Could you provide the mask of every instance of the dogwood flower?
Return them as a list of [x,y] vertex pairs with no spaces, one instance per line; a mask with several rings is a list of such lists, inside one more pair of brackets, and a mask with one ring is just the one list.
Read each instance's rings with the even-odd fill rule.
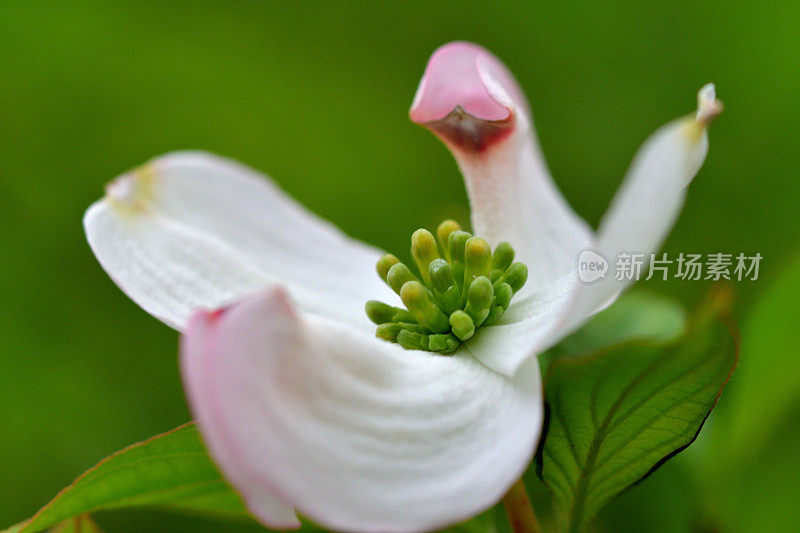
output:
[[432,130],[451,150],[464,176],[471,206],[473,230],[493,247],[506,240],[529,270],[527,282],[499,320],[480,329],[450,356],[410,349],[378,338],[363,309],[369,299],[399,304],[398,296],[375,274],[375,265],[385,252],[349,238],[290,199],[264,176],[230,160],[198,152],[170,153],[116,179],[85,215],[84,223],[91,249],[119,287],[149,313],[182,332],[181,363],[188,398],[211,455],[253,513],[265,525],[284,529],[299,526],[296,511],[329,528],[352,531],[406,531],[435,529],[470,517],[495,504],[526,469],[539,440],[544,413],[537,356],[612,301],[627,284],[608,276],[588,285],[580,282],[576,271],[580,251],[590,249],[610,260],[623,250],[649,254],[659,247],[678,215],[687,188],[708,152],[706,127],[721,108],[710,84],[700,91],[697,113],[665,125],[644,143],[596,234],[572,211],[553,183],[538,148],[530,108],[512,75],[498,59],[477,45],[459,42],[443,46],[431,56],[410,111],[411,120]]

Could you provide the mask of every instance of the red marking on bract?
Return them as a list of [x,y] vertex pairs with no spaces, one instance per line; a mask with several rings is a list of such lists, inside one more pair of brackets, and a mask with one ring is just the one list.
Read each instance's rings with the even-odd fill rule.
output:
[[228,310],[227,306],[223,308],[218,309],[206,313],[207,318],[211,322],[215,322],[222,318],[222,317]]
[[506,119],[491,121],[479,119],[461,109],[458,105],[448,116],[440,120],[431,121],[424,124],[441,138],[445,142],[463,150],[480,153],[508,137],[514,131],[514,116],[511,112]]

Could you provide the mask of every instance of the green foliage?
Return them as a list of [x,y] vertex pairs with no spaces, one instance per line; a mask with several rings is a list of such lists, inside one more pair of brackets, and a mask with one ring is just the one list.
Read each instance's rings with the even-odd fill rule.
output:
[[46,529],[68,519],[92,512],[126,507],[155,506],[210,514],[233,518],[246,518],[248,514],[239,497],[222,479],[206,452],[194,425],[188,424],[131,446],[112,455],[84,473],[26,522],[11,528],[2,533],[32,533]]
[[48,533],[102,533],[102,531],[98,525],[93,521],[90,515],[84,514],[85,515],[80,515],[65,521],[50,529]]
[[685,332],[686,322],[686,314],[684,308],[672,300],[644,291],[631,291],[624,294],[612,305],[594,316],[589,322],[548,351],[539,355],[540,365],[544,376],[551,361],[557,357],[582,355],[629,340],[640,339],[670,340],[676,338]]
[[736,386],[727,400],[721,424],[718,431],[727,451],[717,459],[737,462],[752,457],[761,451],[766,441],[779,426],[782,419],[794,408],[800,407],[800,344],[798,340],[798,328],[800,324],[800,255],[797,255],[759,298],[742,323],[741,362],[735,381]]
[[682,306],[672,300],[644,291],[632,291],[624,294],[611,306],[597,314],[583,327],[563,340],[549,352],[548,358],[566,355],[580,355],[629,340],[648,338],[667,341],[677,337],[685,332],[686,313]]
[[763,516],[770,516],[770,523],[780,524],[779,530],[794,531],[800,529],[800,491],[786,489],[787,483],[800,478],[800,455],[796,444],[800,441],[800,428],[795,424],[797,410],[800,405],[800,345],[797,341],[800,308],[800,254],[796,256],[767,287],[742,322],[741,360],[731,384],[730,391],[720,403],[711,435],[706,441],[703,456],[694,455],[690,470],[696,484],[702,488],[703,505],[706,509],[703,519],[711,527],[728,531],[755,531],[763,526]]
[[[88,513],[106,510],[140,507],[158,507],[178,511],[204,514],[224,519],[247,520],[251,518],[238,494],[222,479],[207,453],[194,423],[189,423],[126,448],[105,459],[79,477],[28,520],[4,530],[0,533],[33,533],[49,529],[53,533],[99,533],[100,529],[92,520]],[[447,529],[445,533],[487,533],[495,530],[496,512],[494,507],[472,519]],[[311,523],[303,523],[302,532],[323,531]]]
[[704,309],[695,317],[690,330],[681,338],[667,342],[660,340],[632,340],[605,348],[585,357],[559,357],[552,362],[545,381],[545,394],[549,412],[549,424],[540,457],[541,475],[549,487],[565,527],[571,531],[582,530],[597,511],[623,490],[652,472],[667,459],[690,444],[695,438],[716,401],[736,362],[735,341],[728,328],[717,319],[715,306]]
[[702,506],[703,516],[698,520],[707,530],[735,533],[768,532],[800,532],[800,493],[797,489],[797,481],[800,477],[800,456],[797,452],[800,441],[800,426],[796,425],[797,416],[795,412],[770,428],[764,427],[772,435],[764,441],[762,453],[748,454],[748,459],[739,462],[727,460],[725,468],[709,472],[708,462],[714,463],[728,452],[724,441],[703,448],[704,456],[695,456],[689,466],[698,507]]
[[505,521],[505,517],[500,513],[498,513],[498,506],[496,506],[469,520],[441,531],[441,533],[496,533],[498,530],[497,525],[498,515]]

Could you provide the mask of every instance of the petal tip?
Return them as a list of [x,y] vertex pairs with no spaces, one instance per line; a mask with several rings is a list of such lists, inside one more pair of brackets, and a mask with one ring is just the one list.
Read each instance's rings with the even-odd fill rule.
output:
[[701,88],[698,93],[698,101],[696,114],[695,118],[697,122],[707,127],[715,118],[721,114],[724,108],[722,102],[716,99],[716,92],[714,83],[708,83]]
[[214,324],[218,322],[230,312],[239,313],[239,309],[244,308],[247,313],[253,308],[264,309],[269,309],[278,314],[293,319],[297,318],[297,313],[288,290],[282,285],[273,285],[246,296],[227,305],[214,309],[200,309],[189,318],[188,329],[192,329],[193,325],[204,324]]
[[281,285],[275,285],[268,288],[261,293],[261,299],[273,305],[284,315],[294,319],[298,318],[297,312],[291,297],[287,288]]
[[473,43],[458,41],[443,45],[433,53],[429,60],[413,101],[409,114],[412,121],[427,127],[451,143],[479,151],[505,136],[513,128],[516,111],[515,98],[519,100],[521,93],[513,78],[502,63],[485,49]]
[[458,41],[443,45],[434,52],[429,60],[409,113],[412,121],[421,124],[444,119],[458,106],[477,119],[488,121],[506,120],[510,114],[510,98],[502,98],[498,101],[496,88],[499,84],[490,82],[492,91],[485,83],[485,68],[480,67],[488,61],[497,61],[483,48],[472,43]]
[[140,167],[130,171],[116,178],[105,186],[105,194],[111,205],[123,208],[130,210],[141,211],[145,210],[148,200],[152,196],[156,175],[154,166],[151,162]]

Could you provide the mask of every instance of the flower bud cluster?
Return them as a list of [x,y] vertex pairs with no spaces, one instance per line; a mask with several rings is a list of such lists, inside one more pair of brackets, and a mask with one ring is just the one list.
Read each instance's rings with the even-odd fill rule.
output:
[[377,326],[376,337],[399,344],[405,348],[451,354],[464,342],[474,336],[480,327],[498,322],[508,307],[514,294],[520,290],[527,280],[528,271],[525,265],[514,261],[514,250],[508,242],[501,242],[493,251],[485,240],[463,231],[454,220],[444,220],[437,229],[437,237],[425,229],[415,230],[411,240],[411,253],[418,275],[392,254],[383,255],[377,264],[377,273],[401,299],[405,309],[374,300],[366,303],[366,314]]

